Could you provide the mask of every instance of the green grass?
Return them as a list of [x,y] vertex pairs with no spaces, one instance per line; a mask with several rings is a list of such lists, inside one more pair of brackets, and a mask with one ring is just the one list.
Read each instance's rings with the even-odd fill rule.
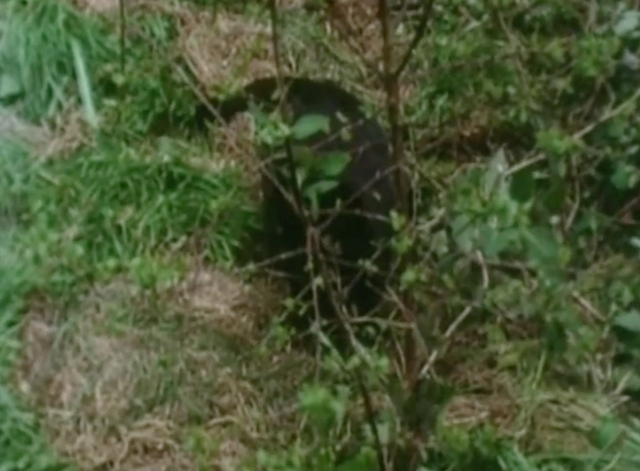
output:
[[0,77],[6,88],[0,91],[0,99],[24,97],[21,106],[25,115],[30,119],[52,118],[79,98],[77,92],[84,78],[78,68],[77,55],[81,54],[81,63],[86,64],[86,69],[93,72],[109,58],[113,58],[115,38],[109,36],[100,22],[82,15],[66,2],[46,0],[42,2],[10,0],[4,3],[0,12],[2,36],[0,47]]
[[7,469],[35,469],[44,471],[65,469],[54,456],[39,429],[38,423],[33,413],[27,411],[16,397],[15,392],[10,386],[12,382],[11,371],[20,351],[19,333],[20,317],[25,308],[24,297],[29,290],[34,279],[34,266],[27,263],[20,256],[16,249],[19,245],[22,233],[12,219],[17,215],[12,214],[12,197],[20,195],[24,196],[28,186],[30,166],[28,160],[30,155],[22,147],[5,140],[0,146],[0,186],[3,191],[1,200],[2,204],[3,223],[0,232],[0,302],[2,308],[0,315],[0,412],[3,418],[0,428],[0,447],[3,467]]
[[[334,469],[336,454],[343,458],[342,470],[369,470],[373,456],[369,431],[356,416],[358,391],[330,356],[323,359],[319,382],[308,383],[313,359],[275,347],[256,326],[277,313],[265,289],[231,274],[247,259],[259,221],[247,175],[234,163],[235,155],[214,154],[183,132],[196,98],[176,68],[188,69],[179,43],[189,22],[167,10],[129,10],[126,69],[119,68],[117,26],[100,17],[82,14],[65,1],[8,1],[0,7],[0,102],[25,119],[51,124],[57,132],[87,133],[82,148],[46,158],[27,145],[3,139],[0,148],[0,469],[63,470],[63,454],[92,467],[114,463],[128,444],[122,467],[135,463],[211,469],[222,459],[234,459],[232,467],[276,471]],[[632,67],[640,36],[639,12],[606,4],[586,9],[586,3],[549,0],[523,11],[514,0],[489,8],[485,2],[437,2],[438,17],[409,65],[404,83],[414,90],[403,111],[411,122],[419,192],[423,198],[418,228],[408,239],[417,260],[403,279],[417,298],[430,347],[437,348],[431,383],[404,405],[406,415],[432,427],[423,470],[624,471],[640,468],[640,423],[636,416],[640,388],[638,231],[617,212],[638,193],[638,91]],[[328,36],[313,15],[290,12],[284,18],[283,50],[302,72],[338,74],[353,89],[373,92],[364,61],[334,37]],[[42,354],[52,362],[23,395],[15,376],[32,346],[23,330],[47,324],[56,342]],[[372,390],[385,395],[393,378],[387,361],[378,353],[365,378]],[[388,406],[378,417],[384,446],[393,445],[397,411]],[[64,125],[67,111],[79,110],[94,127],[70,132]],[[233,74],[249,70],[245,56],[223,66],[229,83],[244,79]],[[269,17],[255,5],[244,9],[232,9],[266,25]],[[45,411],[60,407],[69,418],[52,427]],[[449,229],[434,233],[430,222],[441,214]],[[60,449],[82,434],[84,449]],[[184,8],[209,8],[196,1],[179,3]],[[55,384],[67,387],[56,404]],[[55,452],[45,431],[60,439]]]

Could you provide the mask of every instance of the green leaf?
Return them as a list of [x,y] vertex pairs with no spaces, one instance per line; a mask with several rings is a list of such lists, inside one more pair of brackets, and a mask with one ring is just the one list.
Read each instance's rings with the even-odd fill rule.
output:
[[93,99],[93,96],[89,80],[89,76],[83,54],[82,47],[76,39],[72,39],[71,42],[75,65],[77,81],[81,98],[82,100],[86,118],[89,124],[94,128],[98,128],[98,117]]
[[298,119],[291,129],[292,135],[296,140],[302,140],[307,138],[322,131],[328,133],[330,129],[330,121],[327,116],[316,114],[307,114]]
[[304,196],[309,199],[311,207],[311,211],[314,217],[316,217],[319,210],[319,196],[333,189],[338,186],[338,182],[333,180],[322,180],[310,184],[304,188],[303,193]]
[[613,325],[619,327],[623,329],[631,332],[640,333],[640,312],[636,311],[632,311],[624,313],[617,315],[613,322]]
[[565,162],[560,158],[565,156],[578,147],[578,143],[571,135],[567,134],[564,130],[553,128],[537,132],[536,138],[536,145],[540,150],[556,160],[557,164]]
[[524,232],[525,236],[534,252],[541,257],[548,258],[554,257],[558,252],[559,246],[553,233],[548,227],[534,227],[529,230]]
[[500,149],[492,158],[489,163],[489,167],[484,177],[484,189],[485,193],[489,194],[494,191],[501,181],[508,167],[508,163],[505,155],[504,150]]
[[618,190],[625,190],[633,188],[637,184],[638,178],[638,170],[633,166],[625,162],[617,162],[614,173],[611,177],[611,181]]
[[342,173],[349,162],[350,158],[349,154],[345,152],[335,152],[324,156],[319,159],[319,164],[323,177],[334,177],[339,175]]
[[12,76],[5,73],[0,75],[0,100],[10,98],[19,94],[23,91],[22,87],[18,81]]
[[550,282],[554,274],[561,267],[561,246],[556,239],[552,230],[547,227],[534,227],[522,232],[522,235],[527,248],[528,254],[532,262],[536,264],[539,269],[544,271],[546,276],[546,281]]
[[344,408],[335,403],[341,399],[335,396],[327,387],[320,385],[308,385],[303,387],[302,391],[298,394],[299,407],[310,419],[310,425],[320,431],[327,431],[338,422]]
[[604,417],[601,421],[600,425],[594,430],[593,437],[593,441],[595,446],[602,450],[611,447],[619,437],[623,431],[620,423],[612,417]]
[[337,187],[339,183],[334,180],[321,180],[307,186],[304,191],[304,195],[309,197],[313,194],[314,195],[320,195],[332,190]]
[[565,195],[567,190],[565,181],[558,178],[552,178],[548,188],[539,199],[546,210],[552,213],[562,211],[562,208],[565,201]]
[[355,456],[343,462],[335,468],[338,471],[367,471],[376,468],[375,452],[369,448],[364,448],[358,452]]
[[460,214],[451,223],[452,232],[457,244],[462,251],[468,252],[474,248],[474,243],[477,237],[477,229],[470,217],[466,214]]
[[640,24],[640,12],[632,10],[626,10],[621,16],[617,23],[613,26],[614,33],[618,36],[624,36],[632,32],[637,29]]
[[533,175],[533,169],[529,167],[521,170],[512,175],[509,190],[510,196],[515,200],[522,203],[529,201],[533,197],[535,189],[535,181]]
[[496,229],[490,226],[484,226],[480,228],[480,240],[482,244],[482,249],[486,256],[491,259],[499,256],[503,251],[507,249],[519,238],[520,232],[515,229],[504,229],[502,230]]
[[421,272],[415,267],[409,267],[402,273],[401,278],[401,285],[402,289],[406,289],[410,287],[414,286],[420,281],[421,277]]

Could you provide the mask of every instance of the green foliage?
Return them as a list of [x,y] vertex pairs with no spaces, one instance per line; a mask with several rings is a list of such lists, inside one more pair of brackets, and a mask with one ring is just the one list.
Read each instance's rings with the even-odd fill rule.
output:
[[[287,138],[291,139],[288,148],[273,157],[280,160],[288,158],[287,153],[290,149],[295,168],[295,174],[296,182],[302,192],[303,201],[309,204],[311,215],[316,219],[320,206],[320,202],[322,198],[338,187],[339,177],[350,161],[350,156],[344,152],[318,152],[298,142],[319,134],[328,135],[330,131],[330,118],[326,116],[310,114],[302,116],[291,126],[287,126],[279,116],[268,116],[262,111],[254,107],[253,111],[258,127],[258,138],[261,143],[271,148],[277,148],[284,145]],[[283,165],[277,169],[288,181],[290,169],[288,165]]]
[[[638,234],[640,179],[640,110],[637,72],[640,67],[640,12],[630,2],[530,1],[454,1],[436,2],[437,14],[403,77],[417,90],[414,98],[402,104],[409,121],[413,121],[423,201],[415,231],[400,234],[393,245],[398,253],[416,255],[401,277],[401,284],[418,298],[421,328],[430,352],[436,352],[433,372],[446,383],[397,400],[396,411],[383,411],[375,418],[384,447],[395,444],[397,415],[430,428],[423,470],[630,470],[639,468],[640,428],[632,407],[608,413],[601,423],[587,420],[574,435],[591,439],[576,453],[546,437],[557,424],[545,424],[540,403],[556,404],[555,390],[587,395],[610,406],[619,403],[621,394],[640,398],[640,241]],[[18,106],[32,120],[57,117],[63,108],[82,105],[85,119],[99,129],[96,148],[86,148],[66,158],[43,161],[15,142],[0,142],[0,444],[0,469],[59,470],[34,420],[9,388],[9,372],[18,353],[20,314],[30,293],[45,293],[58,301],[75,297],[85,282],[124,272],[145,290],[178,279],[188,248],[195,246],[214,264],[237,264],[257,216],[241,175],[229,168],[209,172],[193,165],[205,150],[180,138],[161,140],[152,136],[188,129],[195,97],[187,85],[177,40],[181,26],[178,15],[141,9],[130,10],[124,71],[117,55],[117,33],[108,34],[102,20],[81,14],[64,1],[6,0],[0,7],[0,102]],[[322,378],[299,388],[298,407],[306,422],[295,437],[273,437],[282,449],[264,448],[251,457],[249,470],[371,470],[377,465],[370,428],[351,414],[359,395],[338,360],[325,358]],[[304,196],[314,213],[349,161],[343,154],[315,155],[297,142],[329,131],[327,117],[306,116],[291,125],[255,111],[259,142],[275,147],[290,137]],[[315,16],[295,10],[288,13],[282,48],[304,59],[311,43],[332,50],[345,77],[361,77],[360,64],[322,30]],[[517,411],[509,432],[492,423],[492,416],[474,426],[441,421],[445,405],[456,394],[485,397],[507,395]],[[371,391],[387,393],[388,361],[366,363],[352,357],[345,367],[361,370]],[[188,435],[189,450],[203,458],[202,469],[211,467],[210,436],[196,425]],[[189,3],[267,16],[261,4],[194,0]],[[461,372],[473,375],[492,377],[496,383],[448,385]],[[394,227],[407,227],[406,221],[394,214]]]
[[[333,382],[333,386],[327,386],[326,380],[321,383],[308,383],[301,386],[298,396],[298,406],[307,424],[302,431],[302,435],[283,452],[272,452],[261,448],[247,465],[246,469],[262,469],[266,471],[282,471],[289,470],[312,471],[330,470],[349,471],[367,471],[377,466],[374,440],[368,424],[354,421],[350,411],[358,397],[339,364],[342,360],[330,359],[323,365]],[[393,439],[393,423],[390,414],[383,415],[375,422],[380,440],[386,445]],[[381,372],[374,368],[367,382],[372,384],[380,380]],[[344,431],[355,426],[354,436],[345,442],[341,441]],[[351,365],[344,365],[348,368],[356,369],[362,365],[354,356]],[[379,358],[378,366],[385,363],[386,358]]]
[[330,119],[326,116],[309,114],[302,117],[296,121],[291,129],[292,137],[296,140],[303,140],[312,136],[320,132],[328,134],[330,130]]
[[15,470],[53,471],[67,469],[51,453],[33,415],[25,411],[22,404],[17,401],[10,386],[13,364],[19,352],[18,328],[25,295],[32,286],[35,267],[21,258],[18,248],[20,243],[20,230],[15,224],[17,216],[14,202],[25,196],[30,179],[31,166],[29,153],[21,146],[14,142],[2,140],[0,144],[0,232],[0,312],[0,414],[2,418],[0,425],[0,468]]
[[[113,61],[100,69],[97,80],[98,87],[102,101],[102,112],[105,123],[105,134],[111,136],[115,134],[124,139],[137,140],[149,135],[183,135],[191,121],[194,101],[194,95],[191,89],[185,82],[185,76],[195,85],[195,81],[186,73],[187,69],[179,57],[178,52],[172,41],[176,39],[178,28],[178,19],[168,13],[162,13],[134,10],[128,20],[133,26],[127,41],[128,45],[124,72],[120,63]],[[157,60],[161,56],[165,60]]]
[[91,110],[90,89],[94,74],[100,65],[113,56],[115,41],[106,32],[98,20],[86,17],[78,12],[67,2],[56,0],[33,1],[7,0],[0,8],[0,26],[2,33],[0,40],[0,100],[5,101],[21,97],[25,116],[29,119],[37,120],[52,117],[81,94],[85,107]]
[[218,263],[232,263],[242,248],[246,235],[255,222],[255,213],[238,174],[230,170],[207,174],[189,165],[184,157],[191,150],[169,139],[145,149],[136,149],[124,146],[103,147],[99,152],[88,151],[63,161],[52,162],[39,168],[26,202],[28,207],[21,219],[30,226],[25,236],[24,255],[43,270],[43,275],[51,281],[61,275],[63,284],[88,275],[95,269],[107,275],[159,250],[175,250],[189,242],[189,238],[196,237],[203,241],[209,259]]

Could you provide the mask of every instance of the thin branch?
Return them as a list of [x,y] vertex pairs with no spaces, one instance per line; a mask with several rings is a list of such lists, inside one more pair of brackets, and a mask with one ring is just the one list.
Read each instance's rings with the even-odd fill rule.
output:
[[378,0],[378,14],[381,27],[382,39],[382,58],[388,117],[391,130],[391,135],[393,159],[396,166],[397,174],[397,187],[401,196],[401,202],[403,213],[407,208],[405,199],[406,191],[402,176],[402,154],[403,138],[399,123],[400,118],[399,107],[399,92],[398,81],[392,69],[392,47],[390,33],[390,29],[389,10],[387,0]]
[[279,90],[282,91],[282,76],[280,54],[279,48],[278,25],[279,22],[278,19],[276,0],[269,0],[269,5],[270,15],[272,27],[272,36],[271,34],[273,53],[274,51],[274,59],[276,70],[276,74],[278,86]]
[[394,78],[398,80],[411,58],[415,49],[425,35],[427,25],[433,11],[433,6],[436,0],[427,0],[423,7],[421,18],[411,42],[406,51],[398,67],[394,73]]

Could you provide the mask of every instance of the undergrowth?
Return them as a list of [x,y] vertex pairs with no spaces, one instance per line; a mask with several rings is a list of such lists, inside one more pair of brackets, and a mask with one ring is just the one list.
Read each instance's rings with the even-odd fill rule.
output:
[[[417,256],[403,277],[404,288],[413,290],[421,313],[421,328],[433,357],[427,389],[409,402],[388,391],[389,361],[379,352],[372,352],[365,382],[380,398],[379,428],[382,444],[390,450],[398,436],[397,419],[400,414],[432,425],[421,462],[424,470],[631,470],[640,467],[640,353],[639,112],[640,12],[637,2],[507,1],[436,2],[436,18],[408,65],[404,80],[411,93],[403,104],[421,207],[415,231],[403,241]],[[22,332],[37,310],[56,313],[39,317],[66,333],[65,322],[77,322],[77,339],[60,334],[59,349],[68,344],[79,350],[83,334],[92,337],[97,352],[107,337],[119,346],[145,351],[135,386],[144,392],[113,417],[82,409],[78,417],[104,425],[123,430],[149,425],[114,418],[147,416],[173,424],[158,432],[180,469],[210,469],[227,455],[243,455],[231,466],[270,470],[371,470],[376,457],[369,427],[356,417],[358,394],[352,380],[331,356],[322,361],[320,378],[310,383],[306,369],[293,379],[275,377],[273,385],[244,366],[238,340],[228,341],[189,316],[198,305],[174,306],[171,289],[196,263],[231,271],[245,264],[259,223],[248,179],[228,155],[213,154],[185,132],[194,103],[192,64],[184,56],[179,36],[212,2],[166,2],[166,8],[129,10],[125,65],[122,70],[116,18],[81,12],[68,1],[8,1],[0,6],[0,103],[25,119],[64,131],[65,112],[79,109],[93,127],[84,147],[47,157],[27,144],[0,141],[0,469],[55,470],[78,460],[68,448],[53,450],[46,398],[49,390],[33,401],[15,378],[27,347]],[[377,86],[375,80],[364,82],[368,62],[320,28],[317,14],[285,13],[284,54],[300,70],[342,70],[345,86],[355,89]],[[124,279],[136,288],[126,297],[92,301],[95,290]],[[258,368],[268,372],[295,369],[278,365],[280,351],[262,341],[245,348],[276,364]],[[218,12],[239,14],[264,23],[269,17],[259,6],[218,5]],[[233,403],[244,419],[214,417]],[[244,58],[242,64],[222,64],[232,82],[235,70],[250,70]],[[221,284],[210,304],[220,307],[227,285]],[[126,463],[104,462],[108,469],[125,469]],[[99,304],[92,317],[81,306]],[[216,323],[241,324],[220,315]],[[224,435],[236,437],[230,453]],[[215,386],[234,399],[216,396]]]

